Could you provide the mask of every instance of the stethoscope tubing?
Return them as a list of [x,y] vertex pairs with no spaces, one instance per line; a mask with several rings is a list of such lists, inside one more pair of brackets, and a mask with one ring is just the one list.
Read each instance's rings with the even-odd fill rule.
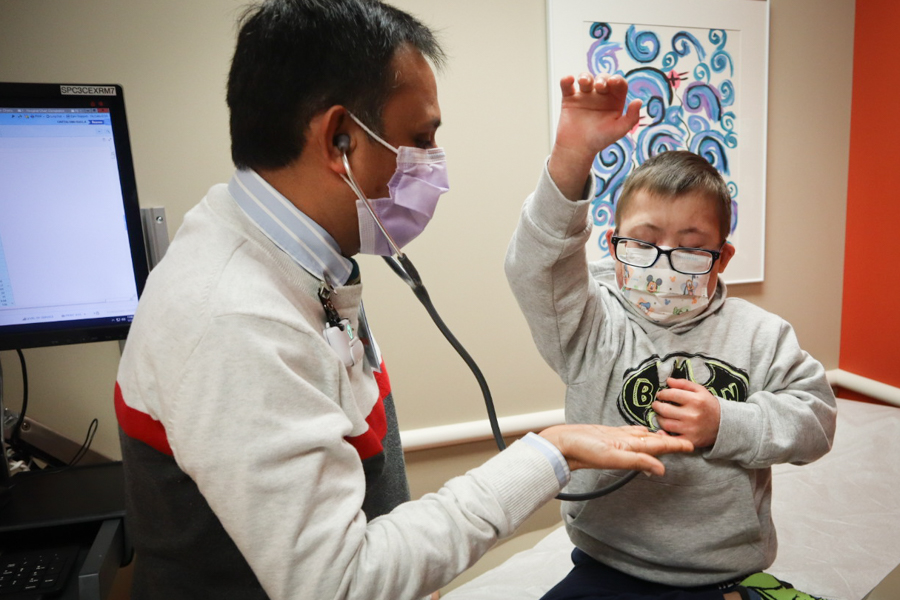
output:
[[[395,256],[383,257],[385,261],[398,276],[411,287],[415,295],[423,305],[435,324],[447,340],[465,362],[475,377],[481,389],[490,425],[495,442],[499,450],[503,451],[506,447],[499,424],[489,386],[482,372],[475,361],[453,334],[438,313],[416,269],[408,257],[401,252]],[[621,488],[637,476],[641,471],[629,471],[625,476],[610,484],[588,493],[559,493],[555,498],[563,501],[578,502],[591,500],[604,496]]]
[[[382,257],[385,261],[398,276],[410,287],[442,334],[471,370],[481,390],[494,440],[500,452],[506,449],[506,444],[501,431],[491,393],[485,377],[475,361],[450,330],[437,311],[416,269],[410,260],[401,250],[383,224],[353,176],[346,153],[342,151],[342,159],[346,173],[346,180],[356,195],[364,204],[388,242],[393,255]],[[556,496],[557,500],[576,502],[591,500],[608,494],[619,489],[638,475],[641,471],[631,471],[613,483],[588,493],[560,493]]]

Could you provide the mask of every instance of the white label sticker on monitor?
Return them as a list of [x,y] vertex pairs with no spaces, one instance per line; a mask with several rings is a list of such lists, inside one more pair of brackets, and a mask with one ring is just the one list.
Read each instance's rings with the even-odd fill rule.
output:
[[98,95],[113,96],[117,95],[116,88],[112,86],[75,85],[61,85],[60,90],[62,95]]

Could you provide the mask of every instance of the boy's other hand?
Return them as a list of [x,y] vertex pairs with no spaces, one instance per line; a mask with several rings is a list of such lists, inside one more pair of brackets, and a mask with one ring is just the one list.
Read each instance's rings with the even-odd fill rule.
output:
[[696,448],[705,448],[713,445],[717,438],[720,419],[720,409],[719,400],[706,388],[689,380],[668,378],[667,382],[668,388],[657,392],[657,401],[653,402],[652,409],[656,412],[659,425],[667,433],[678,434],[692,442]]
[[655,455],[677,452],[691,452],[694,446],[685,438],[656,435],[643,427],[637,426],[614,427],[588,424],[569,424],[554,426],[542,431],[540,435],[555,445],[567,460],[571,470],[584,468],[637,470],[663,476],[665,469],[663,463],[657,459]]
[[561,79],[562,104],[555,142],[550,156],[549,169],[552,178],[562,193],[569,199],[581,199],[594,156],[605,148],[625,135],[638,123],[641,100],[633,100],[625,110],[628,87],[627,82],[619,75],[602,74],[595,77],[588,73],[582,73],[576,78],[570,75]]

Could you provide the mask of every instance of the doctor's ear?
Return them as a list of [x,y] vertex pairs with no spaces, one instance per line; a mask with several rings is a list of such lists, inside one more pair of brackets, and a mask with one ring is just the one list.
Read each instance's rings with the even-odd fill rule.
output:
[[355,147],[348,125],[347,111],[343,106],[335,105],[313,118],[309,127],[308,139],[314,142],[314,147],[321,153],[320,157],[334,173],[343,174],[345,170],[343,163],[343,157],[350,154]]
[[336,174],[341,175],[345,175],[347,170],[345,163],[350,155],[353,147],[352,139],[349,133],[333,133],[323,138],[323,157],[327,163],[329,170]]

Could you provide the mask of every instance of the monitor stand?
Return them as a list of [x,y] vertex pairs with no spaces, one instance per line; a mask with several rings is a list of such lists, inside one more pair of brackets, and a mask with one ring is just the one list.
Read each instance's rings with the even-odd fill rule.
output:
[[0,508],[8,501],[9,495],[9,486],[10,474],[7,456],[7,449],[5,440],[6,436],[6,429],[5,425],[7,415],[3,403],[3,380],[2,365],[0,365]]
[[9,501],[9,482],[10,476],[7,462],[5,458],[5,445],[0,441],[0,446],[3,450],[3,459],[0,463],[0,510]]

